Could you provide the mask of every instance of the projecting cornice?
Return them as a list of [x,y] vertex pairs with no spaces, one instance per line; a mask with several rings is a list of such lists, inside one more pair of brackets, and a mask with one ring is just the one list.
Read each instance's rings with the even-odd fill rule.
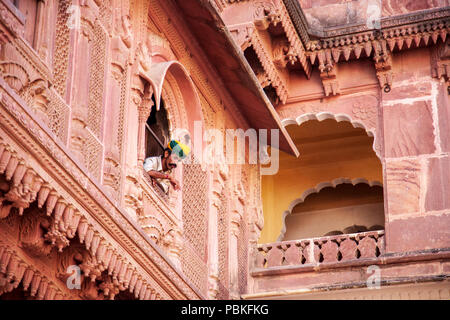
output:
[[[364,58],[373,58],[376,73],[380,86],[385,92],[389,92],[393,80],[391,55],[394,51],[398,51],[429,46],[430,44],[442,46],[446,41],[447,34],[450,27],[450,7],[432,9],[395,16],[381,18],[378,28],[371,28],[366,24],[354,24],[338,26],[316,30],[309,26],[303,11],[297,0],[282,0],[299,36],[302,40],[306,55],[312,66],[316,65],[320,71],[320,75],[326,96],[340,94],[336,65],[340,62]],[[447,61],[439,58],[436,71],[442,69],[439,64],[447,65]],[[440,38],[442,42],[438,43]]]
[[[231,30],[242,50],[253,50],[253,70],[258,76],[261,86],[265,88],[272,88],[283,105],[288,99],[288,91],[289,75],[292,71],[303,70],[307,79],[310,79],[313,67],[318,69],[325,96],[336,95],[341,93],[337,64],[352,60],[369,59],[373,61],[377,77],[381,88],[388,92],[393,82],[392,63],[392,53],[434,45],[438,50],[435,66],[437,77],[447,77],[446,67],[449,62],[445,53],[447,36],[450,26],[450,7],[437,8],[400,15],[380,18],[378,28],[372,27],[366,23],[348,24],[322,28],[313,27],[308,21],[300,5],[298,0],[236,1],[222,1],[223,5],[228,7],[225,14]],[[236,18],[232,14],[237,9],[251,12],[246,19]]]
[[[369,42],[375,40],[396,40],[403,39],[397,47],[400,50],[404,49],[403,42],[406,44],[405,48],[410,49],[413,40],[416,46],[420,46],[420,40],[423,40],[423,44],[427,45],[430,37],[435,44],[440,36],[444,42],[450,26],[450,7],[446,7],[427,10],[395,16],[381,18],[379,29],[371,29],[365,24],[355,24],[332,27],[321,30],[314,29],[309,26],[303,11],[297,0],[283,0],[297,32],[301,39],[307,51],[315,51],[328,48],[347,47],[360,43]],[[390,46],[390,51],[394,49],[395,45]]]

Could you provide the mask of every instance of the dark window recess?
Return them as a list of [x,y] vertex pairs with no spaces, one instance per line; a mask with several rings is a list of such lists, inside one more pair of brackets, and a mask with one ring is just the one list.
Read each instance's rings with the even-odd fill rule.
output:
[[163,100],[161,100],[160,109],[159,111],[156,110],[154,96],[152,98],[154,107],[153,107],[149,117],[146,124],[146,158],[153,156],[159,156],[163,155],[163,150],[167,147],[169,140],[169,125],[167,117],[167,113],[165,108],[165,104]]

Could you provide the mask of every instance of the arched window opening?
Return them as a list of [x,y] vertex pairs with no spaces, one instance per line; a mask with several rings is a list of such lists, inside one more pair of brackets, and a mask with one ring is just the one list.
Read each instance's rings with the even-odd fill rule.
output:
[[[159,176],[154,176],[148,172],[158,171],[160,175],[163,171],[162,162],[162,158],[164,155],[164,151],[168,145],[170,137],[168,118],[164,100],[162,98],[159,110],[156,109],[155,99],[153,94],[152,98],[153,106],[145,124],[145,154],[144,169],[147,173],[146,177],[155,190],[161,197],[166,198],[169,193],[170,187],[170,183],[167,179],[163,179]],[[170,174],[172,169],[163,172],[165,175]]]
[[[145,133],[145,158],[150,157],[159,156],[163,155],[164,148],[166,148],[169,142],[170,137],[168,120],[167,113],[163,99],[161,99],[160,109],[158,112],[154,106],[146,122]],[[155,106],[154,96],[152,96],[153,105]]]
[[264,243],[328,236],[334,234],[363,232],[375,228],[382,229],[384,225],[384,211],[382,182],[383,180],[382,165],[373,148],[374,138],[359,124],[329,118],[322,120],[309,120],[300,124],[287,125],[286,129],[300,152],[300,156],[296,158],[281,151],[279,157],[279,171],[274,175],[262,176],[262,193],[264,217],[264,225],[259,242]]
[[353,185],[348,183],[338,185],[334,188],[330,187],[323,188],[320,192],[311,194],[302,202],[295,206],[292,211],[286,218],[286,232],[284,236],[283,241],[311,238],[334,235],[364,232],[384,229],[384,217],[383,188],[379,186],[370,186],[364,183]]

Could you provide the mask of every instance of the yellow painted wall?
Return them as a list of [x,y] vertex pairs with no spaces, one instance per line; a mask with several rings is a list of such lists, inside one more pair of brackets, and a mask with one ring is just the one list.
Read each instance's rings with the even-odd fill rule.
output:
[[[363,130],[353,128],[350,123],[338,123],[333,120],[326,120],[321,123],[317,121],[303,128],[304,132],[294,129],[288,130],[299,148],[301,154],[298,159],[280,151],[280,168],[278,174],[271,176],[262,176],[262,193],[264,217],[264,224],[259,243],[267,243],[276,241],[281,231],[283,213],[293,201],[301,197],[306,190],[316,187],[319,183],[330,182],[335,179],[342,178],[356,179],[361,178],[382,183],[382,167],[372,148],[373,138],[368,137]],[[320,135],[327,138],[321,141]],[[331,129],[326,126],[336,126]],[[314,138],[316,133],[319,139]],[[354,137],[350,134],[354,132]]]

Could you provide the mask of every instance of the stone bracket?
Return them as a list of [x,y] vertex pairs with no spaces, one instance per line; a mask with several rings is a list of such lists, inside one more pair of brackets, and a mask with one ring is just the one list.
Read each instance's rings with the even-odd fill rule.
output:
[[323,50],[318,52],[317,56],[319,65],[320,76],[324,90],[325,96],[336,95],[340,93],[339,83],[337,77],[337,65],[334,64],[332,57],[332,53],[330,49]]
[[[450,41],[448,38],[445,43],[441,44],[433,49],[431,58],[432,68],[432,77],[439,79],[443,79],[447,84],[449,88],[450,88]],[[449,90],[450,95],[450,89]]]

